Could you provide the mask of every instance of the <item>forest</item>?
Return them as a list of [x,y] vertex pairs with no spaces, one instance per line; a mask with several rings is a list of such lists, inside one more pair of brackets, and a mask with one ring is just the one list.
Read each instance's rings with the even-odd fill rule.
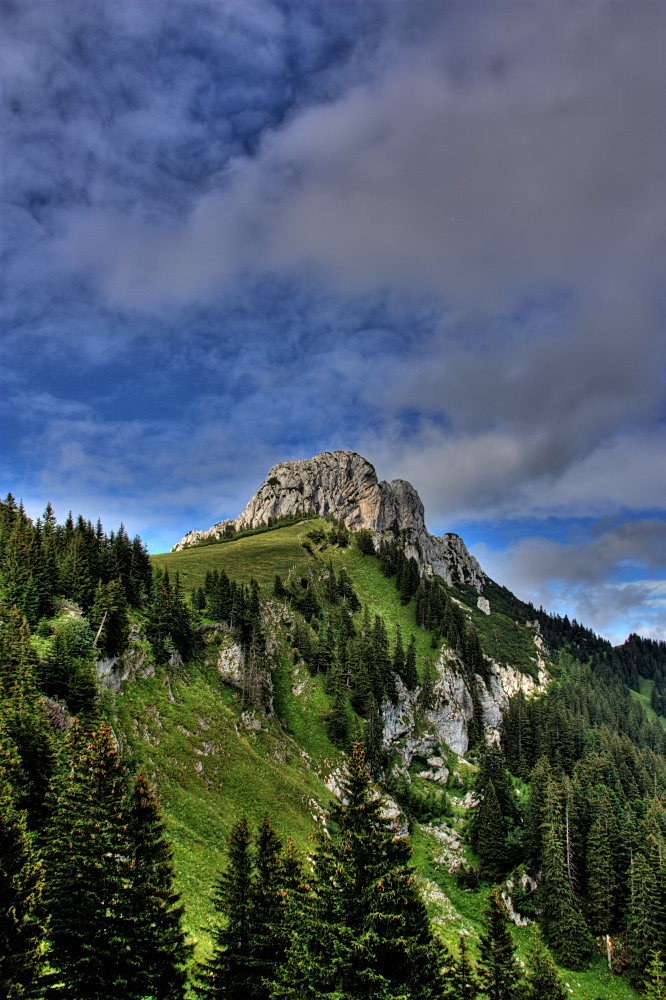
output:
[[[524,604],[494,583],[487,592],[510,633],[511,619],[537,623],[551,656],[551,683],[537,698],[514,693],[503,716],[499,745],[485,740],[481,700],[496,637],[486,636],[484,620],[466,613],[465,590],[423,576],[397,543],[384,540],[376,554],[369,533],[351,534],[333,519],[311,531],[306,546],[357,547],[363,559],[377,561],[411,618],[410,634],[362,604],[353,574],[322,556],[315,572],[276,575],[272,589],[235,581],[222,570],[209,568],[201,585],[185,589],[179,575],[154,567],[142,539],[70,516],[59,525],[50,504],[34,523],[10,493],[0,507],[0,993],[9,999],[66,997],[72,1000],[182,1000],[186,997],[363,1000],[475,1000],[560,1000],[569,995],[561,971],[584,969],[602,953],[616,975],[649,998],[666,998],[666,732],[656,717],[666,711],[666,644],[632,635],[618,648],[578,624]],[[289,660],[322,685],[326,706],[321,723],[341,762],[341,785],[307,851],[267,816],[255,828],[239,814],[230,830],[212,902],[217,915],[209,951],[196,952],[186,933],[168,825],[151,776],[113,729],[98,666],[140,647],[156,677],[201,661],[213,630],[231,636],[243,653],[238,692],[240,710],[270,713],[274,615],[289,616]],[[408,691],[427,709],[436,683],[433,661],[416,654],[424,633],[433,652],[444,645],[470,690],[470,804],[464,824],[465,860],[454,876],[463,890],[480,893],[484,903],[478,942],[443,943],[425,904],[407,829],[451,815],[448,789],[421,790],[398,775],[383,736],[383,714]],[[538,927],[524,963],[519,959],[513,932],[515,916]],[[387,794],[398,803],[408,828],[402,832],[385,808]],[[650,681],[652,714],[633,696],[641,680]]]

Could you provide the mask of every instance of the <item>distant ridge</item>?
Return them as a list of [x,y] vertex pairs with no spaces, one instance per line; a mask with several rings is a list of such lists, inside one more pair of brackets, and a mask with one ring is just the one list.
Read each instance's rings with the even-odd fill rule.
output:
[[378,481],[373,464],[353,451],[323,452],[307,460],[282,462],[271,468],[264,482],[237,518],[218,522],[206,531],[191,531],[172,550],[177,551],[204,540],[223,536],[225,528],[230,525],[239,530],[256,527],[276,518],[312,513],[322,516],[330,514],[343,521],[350,530],[368,529],[380,536],[390,536],[404,544],[406,555],[414,558],[427,573],[437,574],[450,583],[469,584],[481,593],[487,577],[460,537],[452,532],[439,537],[430,534],[425,526],[423,505],[414,487],[406,480]]

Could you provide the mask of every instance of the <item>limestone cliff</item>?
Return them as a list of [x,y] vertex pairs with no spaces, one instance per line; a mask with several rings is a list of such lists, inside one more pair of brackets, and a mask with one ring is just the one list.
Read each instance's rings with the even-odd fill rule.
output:
[[191,531],[175,546],[174,551],[211,537],[222,536],[227,525],[233,525],[236,530],[255,527],[273,518],[297,515],[301,512],[325,515],[331,513],[341,520],[352,530],[367,528],[377,533],[377,537],[389,533],[404,543],[407,556],[413,556],[427,573],[435,573],[451,583],[460,582],[470,584],[480,591],[486,578],[478,563],[469,553],[460,537],[452,532],[439,537],[429,534],[425,526],[423,505],[415,489],[405,480],[378,481],[374,467],[363,457],[353,452],[338,451],[323,453],[306,460],[279,463],[270,470],[265,481],[236,520],[219,522],[207,531]]
[[[397,679],[398,697],[395,703],[387,701],[382,705],[385,746],[396,749],[404,766],[408,768],[415,754],[427,758],[439,747],[447,746],[461,757],[467,752],[469,745],[469,724],[473,715],[473,702],[468,683],[461,672],[460,665],[451,651],[443,649],[436,665],[436,678],[431,707],[424,712],[418,709],[420,688],[410,691]],[[476,681],[486,738],[491,743],[499,741],[502,712],[506,709],[510,696],[521,689],[529,697],[542,690],[548,679],[538,647],[535,661],[538,665],[537,679],[514,668],[491,663],[488,681],[477,675]],[[438,780],[437,773],[441,766],[434,757],[431,764],[433,774],[423,775]]]

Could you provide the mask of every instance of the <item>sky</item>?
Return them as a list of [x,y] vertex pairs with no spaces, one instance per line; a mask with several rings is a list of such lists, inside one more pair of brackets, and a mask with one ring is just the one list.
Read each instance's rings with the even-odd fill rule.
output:
[[381,479],[407,478],[421,494],[431,532],[458,531],[491,577],[538,605],[575,618],[619,643],[631,631],[666,640],[666,450],[664,356],[666,309],[666,134],[664,124],[666,4],[633,0],[259,0],[0,0],[1,191],[0,489],[21,498],[35,517],[50,499],[61,521],[69,511],[141,535],[153,552],[169,550],[186,532],[238,514],[274,463],[336,449],[355,450],[373,462]]

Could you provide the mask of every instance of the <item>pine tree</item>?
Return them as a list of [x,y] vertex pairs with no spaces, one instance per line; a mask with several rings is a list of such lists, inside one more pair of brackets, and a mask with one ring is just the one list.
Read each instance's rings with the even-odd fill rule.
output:
[[135,781],[129,806],[127,830],[131,845],[128,896],[132,947],[131,952],[131,976],[125,996],[130,1000],[149,997],[153,1000],[183,1000],[186,977],[186,965],[191,949],[185,943],[182,922],[183,908],[173,887],[174,872],[173,853],[165,835],[165,828],[155,799],[144,776],[140,774]]
[[266,815],[262,821],[256,838],[255,875],[251,895],[250,920],[251,928],[250,933],[252,944],[248,968],[252,975],[247,994],[256,1000],[267,1000],[270,988],[265,984],[273,978],[275,968],[282,964],[289,943],[284,902],[284,875],[282,861],[282,844]]
[[631,953],[631,967],[632,979],[639,985],[643,983],[652,953],[662,950],[666,924],[663,911],[664,877],[659,869],[658,852],[648,850],[653,844],[647,844],[648,856],[642,851],[636,853],[632,861],[630,871],[630,898],[628,918],[628,940]]
[[129,969],[132,934],[127,904],[127,885],[132,847],[127,831],[126,777],[110,728],[105,724],[88,729],[75,722],[67,733],[64,766],[55,783],[53,820],[44,837],[45,878],[43,895],[45,910],[49,917],[50,963],[57,971],[63,986],[61,995],[69,1000],[114,1000],[119,996],[132,996]]
[[348,745],[349,731],[348,698],[346,680],[346,671],[338,661],[333,667],[330,673],[330,679],[329,692],[331,696],[331,705],[326,717],[326,726],[329,737],[334,744],[343,748]]
[[461,934],[459,942],[459,958],[450,956],[448,966],[443,975],[447,990],[445,996],[451,1000],[475,1000],[479,995],[479,983],[470,960],[468,947],[465,935]]
[[418,676],[416,666],[416,638],[412,633],[405,657],[404,671],[402,677],[405,684],[409,690],[414,690],[418,683]]
[[90,615],[90,622],[97,635],[97,647],[105,656],[116,657],[121,656],[126,649],[128,644],[130,630],[128,614],[128,603],[122,583],[119,579],[115,579],[104,585],[100,582],[96,590],[94,603]]
[[560,789],[552,779],[548,783],[546,795],[545,818],[542,831],[541,876],[538,894],[542,910],[541,923],[546,942],[561,963],[570,968],[584,968],[594,950],[594,942],[574,899],[565,852],[565,839],[566,833],[561,813]]
[[666,968],[660,953],[655,951],[647,971],[647,976],[645,994],[646,1000],[666,1000]]
[[313,893],[305,919],[301,921],[279,985],[274,988],[273,997],[304,1000],[330,994],[342,998],[399,997],[410,993],[424,1000],[441,992],[440,955],[431,933],[425,907],[416,886],[408,842],[397,837],[393,823],[383,816],[381,799],[374,792],[362,747],[356,745],[350,758],[342,790],[342,802],[331,807],[330,822],[332,839],[322,835],[315,852]]
[[478,856],[482,872],[492,878],[500,878],[507,871],[508,856],[506,824],[502,815],[494,784],[491,779],[487,784],[483,798],[477,808],[476,823],[476,852]]
[[484,930],[480,937],[480,959],[477,970],[481,985],[481,992],[492,1000],[514,1000],[520,988],[522,974],[515,955],[515,948],[509,928],[509,919],[498,888],[488,898],[488,905],[483,914]]
[[[9,782],[4,768],[0,766],[0,995],[8,1000],[29,1000],[36,995],[38,978],[42,967],[41,945],[44,929],[37,915],[43,869],[34,854],[27,834],[25,813],[17,809],[15,793]],[[18,770],[18,760],[14,759],[14,771]]]
[[219,878],[214,897],[215,908],[226,920],[226,925],[218,925],[214,932],[215,945],[212,957],[200,966],[195,987],[196,995],[216,1000],[248,1000],[248,985],[253,980],[247,964],[251,954],[250,921],[252,898],[252,860],[250,850],[251,838],[246,818],[241,818],[232,829],[229,840],[228,857],[228,867]]
[[568,994],[556,967],[542,942],[537,938],[528,953],[524,1000],[567,1000]]

